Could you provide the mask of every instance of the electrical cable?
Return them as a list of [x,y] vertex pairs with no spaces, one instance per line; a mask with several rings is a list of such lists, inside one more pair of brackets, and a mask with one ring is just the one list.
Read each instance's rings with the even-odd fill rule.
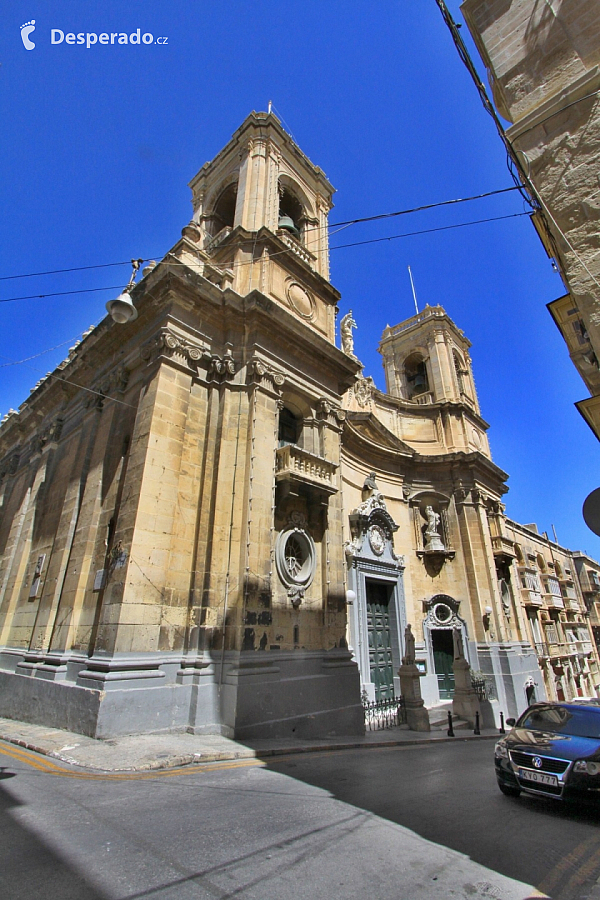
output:
[[[520,189],[516,186],[498,189],[463,198],[441,201],[412,208],[381,214],[353,219],[344,222],[330,223],[324,226],[316,226],[311,232],[319,231],[325,228],[334,228],[383,219],[466,202],[501,194]],[[131,259],[121,262],[64,268],[60,269],[14,275],[0,276],[0,281],[65,273],[126,265],[131,266]],[[147,262],[151,257],[142,261]]]
[[[38,358],[48,353],[58,349],[68,344],[75,342],[80,341],[83,333],[76,337],[62,342],[60,344],[42,351],[24,359],[16,361],[12,361],[4,363],[0,363],[0,368],[11,367],[11,366],[24,364],[30,361]],[[0,358],[8,359],[9,358],[0,354]],[[92,326],[93,328],[97,326]]]
[[[476,220],[428,229],[362,241],[331,247],[330,251],[352,246],[356,246],[386,241],[404,237],[434,233],[465,227],[471,225],[483,224],[513,218],[532,215],[528,212],[522,212]],[[123,285],[117,286],[61,292],[54,292],[49,294],[31,295],[0,299],[0,303],[34,299],[43,299],[50,297],[113,290],[123,290]],[[184,268],[193,268],[193,263],[169,262],[170,267],[180,266]],[[241,261],[233,264],[228,268],[234,268],[246,265],[251,265],[252,261]],[[286,249],[270,255],[270,259],[283,253],[292,253],[292,249]]]
[[478,220],[447,226],[443,226],[433,229],[428,229],[424,231],[417,231],[388,236],[382,238],[372,239],[340,245],[331,248],[329,249],[334,250],[392,240],[405,237],[437,232],[479,224],[494,221],[499,221],[507,219],[526,216],[530,217],[531,213],[527,212],[521,212],[482,220]]
[[420,206],[409,209],[349,220],[342,222],[332,223],[329,227],[345,226],[355,224],[390,218],[412,213],[470,201],[517,190],[521,190],[520,186],[514,186],[500,189],[464,198],[459,198]]
[[127,261],[104,264],[66,268],[41,272],[28,273],[17,275],[0,276],[0,281],[9,280],[55,274],[61,274],[76,271],[80,271],[111,267],[115,267],[123,265],[131,266],[131,260],[125,260]]
[[[499,135],[506,149],[509,170],[516,184],[520,180],[530,195],[530,199],[521,191],[524,197],[543,221],[547,238],[551,246],[555,259],[560,262],[562,258],[554,235],[548,223],[549,218],[578,261],[599,288],[600,283],[577,252],[560,227],[529,177],[509,139],[480,79],[472,59],[459,32],[457,23],[453,19],[444,0],[435,0],[450,31],[458,53],[473,79],[485,109],[494,120]],[[600,92],[595,91],[565,106],[565,109]],[[521,151],[525,157],[529,161],[525,153]],[[546,118],[551,118],[555,113]]]
[[459,31],[459,27],[453,18],[444,0],[435,0],[450,31],[454,44],[476,87],[485,110],[492,117],[507,154],[507,164],[509,172],[525,201],[535,210],[541,210],[541,204],[537,191],[524,170],[512,145],[508,139],[501,121],[487,94],[486,88],[481,80],[466,46]]
[[12,302],[17,300],[40,299],[44,299],[50,297],[62,296],[111,290],[123,291],[123,284],[116,286],[109,286],[101,288],[88,289],[84,289],[35,295],[30,295],[8,298],[1,298],[0,303]]

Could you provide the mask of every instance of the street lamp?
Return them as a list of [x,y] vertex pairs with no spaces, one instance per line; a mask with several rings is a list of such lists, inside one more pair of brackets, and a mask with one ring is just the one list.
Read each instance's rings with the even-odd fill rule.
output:
[[133,269],[129,282],[117,299],[106,302],[106,308],[115,323],[124,324],[134,321],[137,317],[138,313],[130,297],[130,293],[135,284],[135,277],[143,261],[143,259],[131,260]]

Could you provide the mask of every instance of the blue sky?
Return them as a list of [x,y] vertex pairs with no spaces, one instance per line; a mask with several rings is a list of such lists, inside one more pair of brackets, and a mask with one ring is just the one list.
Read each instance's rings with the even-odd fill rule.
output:
[[[304,0],[213,3],[196,2],[8,2],[4,4],[0,44],[0,149],[2,229],[0,276],[161,256],[174,244],[191,215],[189,179],[220,150],[251,109],[266,110],[269,99],[303,150],[337,187],[332,223],[511,186],[502,145],[455,50],[434,0],[351,2]],[[512,517],[550,532],[554,524],[560,542],[600,558],[600,540],[582,523],[581,506],[587,493],[598,486],[598,443],[572,403],[588,395],[545,305],[565,292],[526,216],[351,248],[331,250],[332,281],[342,293],[341,314],[352,308],[358,325],[354,348],[380,389],[385,385],[377,345],[383,329],[415,313],[406,266],[411,265],[420,305],[441,303],[473,343],[472,356],[482,413],[491,426],[489,433],[494,461],[510,475],[506,509]],[[0,303],[0,415],[25,400],[33,384],[64,357],[73,339],[104,316],[104,303],[117,293],[111,291]],[[331,246],[525,211],[515,192],[375,224],[357,225],[332,236]],[[0,281],[0,298],[122,285],[129,279],[128,266]],[[148,33],[169,39],[167,45],[50,45],[50,29],[79,33]],[[35,19],[35,50],[25,51],[20,36],[20,25]],[[61,344],[65,345],[19,365],[9,365]],[[449,4],[459,22],[459,2]]]

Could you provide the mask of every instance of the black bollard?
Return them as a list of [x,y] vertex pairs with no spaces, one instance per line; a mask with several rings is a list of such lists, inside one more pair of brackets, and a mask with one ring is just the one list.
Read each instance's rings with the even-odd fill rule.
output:
[[475,723],[474,734],[476,735],[480,735],[480,716],[479,711],[476,711],[475,718]]
[[500,734],[504,734],[506,733],[504,725],[504,716],[503,712],[500,712],[500,725],[499,732]]
[[452,714],[449,710],[447,714],[448,718],[448,726],[447,735],[450,737],[455,737],[454,733],[452,719]]

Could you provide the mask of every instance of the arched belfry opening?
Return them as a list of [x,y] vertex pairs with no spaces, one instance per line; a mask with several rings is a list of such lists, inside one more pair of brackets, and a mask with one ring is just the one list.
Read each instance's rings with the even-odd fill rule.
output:
[[453,351],[453,360],[459,395],[460,394],[466,393],[465,378],[466,373],[464,363],[459,355],[456,351]]
[[296,196],[292,192],[292,191],[280,183],[279,188],[279,194],[280,198],[279,202],[278,229],[286,231],[298,240],[303,242],[303,236],[305,220],[305,212],[303,206]]
[[406,359],[404,365],[404,373],[407,395],[408,399],[415,399],[429,391],[429,383],[426,364],[422,354],[415,352]]
[[212,213],[207,223],[207,230],[212,238],[225,228],[233,228],[234,226],[238,186],[236,181],[225,187],[219,195],[214,205]]

